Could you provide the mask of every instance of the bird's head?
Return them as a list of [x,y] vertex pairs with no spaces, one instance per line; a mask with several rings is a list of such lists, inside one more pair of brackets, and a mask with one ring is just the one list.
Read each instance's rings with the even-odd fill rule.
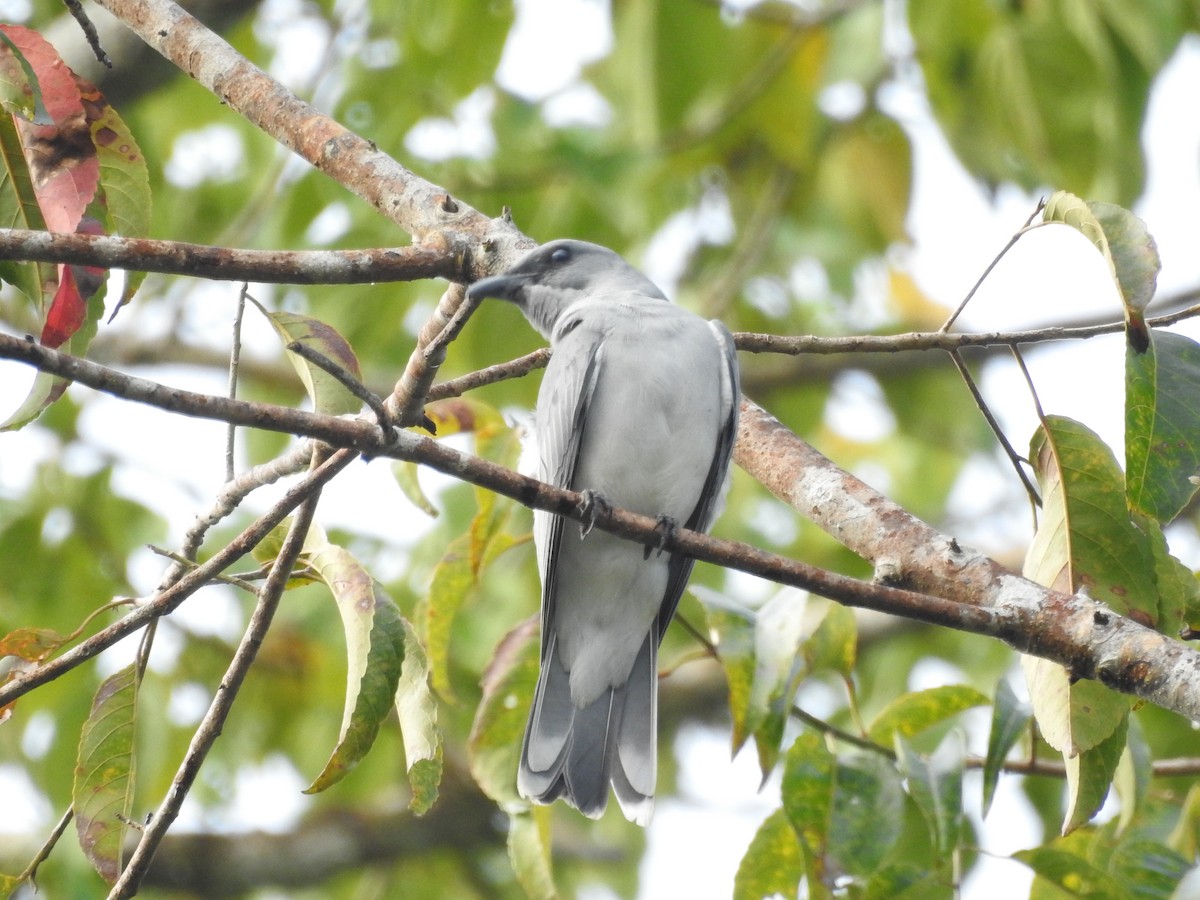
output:
[[644,299],[665,300],[664,295],[653,283],[612,250],[596,244],[573,240],[556,240],[534,249],[517,264],[502,274],[480,280],[471,285],[468,292],[473,300],[489,297],[509,300],[517,304],[532,324],[548,338],[560,314],[571,305],[585,298],[624,300]]

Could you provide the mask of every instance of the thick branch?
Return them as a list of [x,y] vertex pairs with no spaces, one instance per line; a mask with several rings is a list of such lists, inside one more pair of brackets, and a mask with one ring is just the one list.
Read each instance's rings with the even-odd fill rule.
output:
[[420,246],[396,248],[332,251],[294,251],[234,249],[162,240],[0,229],[0,259],[75,264],[223,280],[299,284],[353,284],[441,278],[459,281],[466,277],[461,268],[463,259],[445,251]]
[[[1200,718],[1200,652],[1116,614],[1088,597],[1062,595],[1028,581],[925,525],[822,457],[755,405],[744,401],[737,459],[751,466],[768,487],[876,564],[877,579],[930,591],[926,594],[844,577],[746,545],[680,529],[666,539],[666,549],[817,593],[846,604],[994,637],[1018,650],[1058,662],[1078,677],[1093,678],[1194,719]],[[27,341],[0,335],[0,357],[21,360],[41,369],[119,396],[183,414],[310,437],[361,453],[414,461],[511,498],[526,506],[581,520],[581,495],[545,484],[412,433],[385,434],[369,423],[183,391],[114,371]],[[601,529],[655,547],[664,538],[654,519],[618,510],[595,520]],[[25,679],[0,688],[0,706],[19,696]]]
[[1069,597],[1045,589],[1014,574],[995,561],[941,533],[850,474],[841,469],[752,402],[742,402],[742,426],[734,458],[775,495],[799,511],[848,548],[873,563],[877,581],[989,608],[1005,617],[1015,612],[1026,635],[1009,635],[988,631],[1018,650],[1058,662],[1077,676],[1099,680],[1121,691],[1138,695],[1194,718],[1186,709],[1200,709],[1200,655],[1181,643],[1119,617],[1104,606],[1077,595]]
[[[375,207],[427,248],[461,257],[470,281],[511,264],[520,251],[533,245],[505,217],[491,219],[416,175],[375,146],[295,96],[171,0],[98,0],[99,4],[110,11],[151,46],[252,124]],[[487,259],[475,259],[471,249],[482,244]]]

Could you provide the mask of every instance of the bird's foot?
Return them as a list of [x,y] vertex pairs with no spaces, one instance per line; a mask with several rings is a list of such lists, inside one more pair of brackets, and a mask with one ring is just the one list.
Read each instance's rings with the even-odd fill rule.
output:
[[678,529],[678,523],[674,518],[661,512],[656,518],[655,530],[659,533],[659,539],[656,545],[645,545],[644,550],[644,560],[648,559],[652,551],[656,549],[658,558],[662,555],[668,542]]
[[580,540],[584,539],[592,530],[598,518],[610,516],[613,510],[612,505],[603,494],[592,489],[585,489],[581,492],[582,498],[579,508],[582,518],[580,524]]

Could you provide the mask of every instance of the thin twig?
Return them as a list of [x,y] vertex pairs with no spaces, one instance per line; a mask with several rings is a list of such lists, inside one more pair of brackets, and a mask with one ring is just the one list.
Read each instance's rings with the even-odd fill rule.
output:
[[315,486],[298,508],[278,556],[261,591],[249,624],[204,718],[198,727],[169,791],[145,829],[131,858],[109,894],[110,900],[130,897],[135,894],[164,836],[177,817],[183,802],[191,788],[207,755],[221,731],[239,691],[265,637],[296,560],[300,554],[319,500],[320,488]]
[[416,345],[410,355],[404,370],[384,404],[392,422],[402,428],[420,424],[432,432],[432,423],[424,413],[424,407],[432,382],[445,359],[447,344],[456,337],[475,304],[469,301],[462,284],[451,284],[444,292],[437,306],[419,331]]
[[80,0],[64,0],[65,5],[72,16],[80,26],[97,60],[109,69],[113,68],[112,61],[100,43],[100,39],[94,24],[83,9]]
[[324,485],[359,456],[353,450],[344,450],[337,453],[287,491],[279,501],[213,556],[181,577],[126,616],[82,642],[71,650],[6,684],[0,685],[0,707],[57,678],[158,618],[171,613],[189,597],[223,571],[248,553],[291,513],[312,491]]
[[1044,198],[1039,200],[1035,209],[1029,216],[1021,229],[1011,236],[1008,242],[988,265],[964,298],[939,329],[939,333],[946,333],[954,322],[963,311],[990,274],[1003,258],[1028,230],[1031,222],[1046,207]]
[[389,428],[389,416],[383,404],[383,400],[343,367],[311,346],[300,341],[293,341],[286,346],[287,350],[300,356],[307,361],[315,365],[334,378],[353,395],[371,409],[379,426],[384,429]]
[[1034,405],[1038,420],[1044,422],[1045,416],[1034,382],[1030,373],[1018,348],[1012,347],[1012,354],[1025,381],[1030,392],[1031,398]]
[[1002,447],[1031,501],[1036,506],[1041,506],[1041,501],[1035,485],[1033,485],[1024,469],[1024,458],[1016,452],[992,413],[961,355],[958,351],[951,351],[949,355],[972,396],[978,409],[984,417],[993,434]]
[[516,359],[484,368],[448,381],[433,385],[428,391],[427,400],[433,401],[458,397],[469,391],[491,384],[514,378],[522,377],[532,371],[545,367],[549,360],[551,352],[549,347],[544,347]]
[[[1016,363],[1025,381],[1033,403],[1038,420],[1044,427],[1045,415],[1032,377],[1018,348],[1014,346],[1010,349]],[[1038,510],[1041,506],[1041,502],[1031,502],[1031,509],[1033,531],[1037,532],[1038,522]]]
[[[257,596],[259,588],[243,577],[233,575],[219,574],[211,579],[210,584],[223,583],[246,591],[252,595]],[[180,553],[153,545],[146,545],[152,552],[175,562],[187,570],[193,569],[199,566],[198,562],[185,556]]]
[[[258,488],[271,484],[302,471],[311,459],[311,441],[302,441],[282,455],[242,473],[223,486],[209,511],[197,517],[185,535],[182,547],[181,554],[185,559],[195,560],[204,537],[210,529],[237,509],[244,498]],[[164,589],[176,580],[181,572],[172,570],[159,585],[160,590]]]
[[[812,354],[887,353],[940,350],[947,351],[970,347],[1015,346],[1056,341],[1085,339],[1125,331],[1125,322],[1121,321],[1072,327],[1054,326],[1020,331],[955,333],[947,332],[918,332],[894,335],[872,335],[835,337],[803,335],[799,336],[741,332],[733,334],[736,347],[745,352],[796,355]],[[1147,324],[1152,327],[1165,327],[1200,315],[1200,303],[1175,312],[1149,319]]]
[[16,879],[18,884],[27,880],[36,886],[36,876],[38,868],[49,856],[74,817],[73,805],[69,805],[47,838],[24,871],[19,874]]
[[[232,343],[230,353],[228,395],[231,399],[236,398],[242,345],[242,327],[249,283],[243,282],[238,298],[233,326]],[[228,424],[225,455],[226,469],[226,483],[233,482],[235,475],[235,449],[236,425]]]

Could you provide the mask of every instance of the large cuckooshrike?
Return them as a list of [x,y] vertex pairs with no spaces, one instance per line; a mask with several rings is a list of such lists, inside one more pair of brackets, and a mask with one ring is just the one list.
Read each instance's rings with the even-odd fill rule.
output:
[[[655,285],[610,249],[580,241],[562,240],[539,246],[506,273],[474,283],[470,296],[512,300],[553,347],[536,406],[537,475],[542,480],[634,512],[703,532],[710,526],[722,496],[737,425],[739,378],[733,341],[727,329],[672,304]],[[651,818],[656,777],[657,649],[690,575],[693,560],[677,554],[665,554],[600,531],[575,533],[559,515],[534,512],[534,534],[542,583],[540,673],[522,750],[517,786],[524,797],[546,804],[560,797],[592,818],[604,812],[610,782],[625,816],[643,825]]]

